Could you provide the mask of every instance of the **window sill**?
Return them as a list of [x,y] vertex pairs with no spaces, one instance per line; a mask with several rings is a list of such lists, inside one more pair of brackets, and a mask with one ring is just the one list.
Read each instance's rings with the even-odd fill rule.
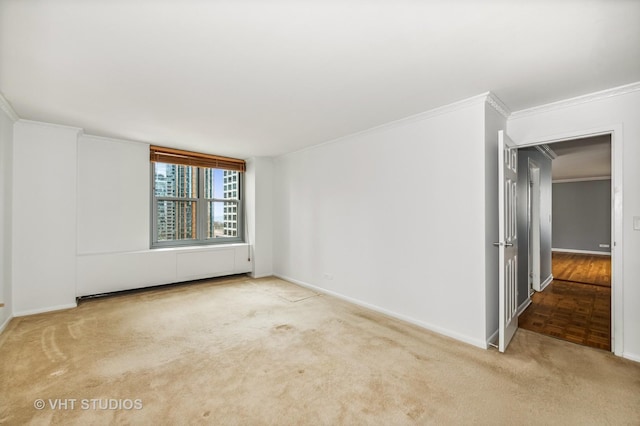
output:
[[90,253],[77,254],[78,257],[101,256],[107,255],[130,254],[155,253],[180,252],[196,252],[217,251],[238,248],[246,248],[249,244],[245,242],[235,242],[235,243],[207,245],[190,245],[171,247],[165,247],[151,248],[139,250],[121,251]]
[[189,252],[202,251],[207,251],[222,250],[231,248],[242,247],[246,247],[249,243],[239,242],[233,243],[222,243],[207,245],[206,244],[200,245],[191,245],[168,247],[155,247],[148,250],[142,250],[145,251],[149,251],[153,252],[162,251],[185,251]]

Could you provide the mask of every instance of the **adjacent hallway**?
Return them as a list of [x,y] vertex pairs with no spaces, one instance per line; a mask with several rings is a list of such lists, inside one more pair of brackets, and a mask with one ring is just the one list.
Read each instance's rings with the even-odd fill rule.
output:
[[532,303],[519,318],[519,327],[571,342],[611,351],[611,256],[588,255],[554,252],[552,257],[554,281],[542,292],[536,293],[532,296]]

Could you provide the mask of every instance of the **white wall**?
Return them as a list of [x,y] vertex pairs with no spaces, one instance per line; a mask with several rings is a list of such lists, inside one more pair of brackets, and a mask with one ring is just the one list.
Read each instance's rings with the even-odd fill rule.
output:
[[12,220],[13,224],[12,251],[13,310],[15,315],[20,315],[75,306],[76,232],[76,168],[77,138],[81,129],[20,120],[14,125],[13,168],[13,189]]
[[82,296],[247,272],[252,271],[252,264],[247,257],[249,249],[246,244],[188,247],[150,250],[150,176],[149,144],[91,136],[80,136],[78,146],[78,226],[77,295]]
[[256,278],[273,275],[273,260],[272,256],[273,242],[273,159],[269,157],[255,157],[247,160],[247,171],[245,175],[245,207],[247,211],[247,227],[248,241],[252,246],[253,267],[252,277]]
[[149,144],[117,140],[83,135],[79,138],[78,149],[78,255],[143,250],[149,248],[150,236],[150,175]]
[[498,266],[499,258],[499,250],[492,244],[498,240],[499,231],[498,223],[498,131],[506,129],[506,118],[487,103],[485,110],[485,152],[484,160],[485,170],[484,174],[485,184],[485,241],[484,245],[485,255],[485,296],[486,340],[494,343],[497,338],[499,318],[499,270]]
[[309,149],[275,158],[274,253],[274,272],[279,276],[365,305],[481,347],[486,345],[485,282],[485,97],[478,97],[462,103],[396,122]]
[[[148,144],[81,135],[81,129],[20,120],[14,125],[14,137],[12,186],[7,184],[13,192],[13,204],[3,192],[3,207],[11,205],[13,224],[2,227],[4,234],[9,227],[13,237],[11,249],[11,286],[14,315],[22,315],[75,306],[76,297],[81,296],[246,272],[252,271],[252,263],[247,260],[248,245],[244,244],[150,250],[150,180]],[[3,153],[6,146],[4,126],[2,130]],[[6,159],[3,154],[3,176]]]
[[[620,355],[640,361],[640,271],[640,231],[633,230],[633,216],[640,216],[640,168],[638,164],[640,156],[640,92],[636,84],[635,90],[625,94],[622,88],[619,95],[588,98],[583,98],[571,103],[515,114],[508,122],[508,132],[517,143],[522,144],[547,140],[554,140],[578,134],[585,134],[606,129],[616,130],[614,146],[621,141],[623,151],[620,158],[623,164],[622,182],[617,182],[614,192],[616,199],[622,203],[623,226],[621,231],[622,237],[615,236],[623,262],[623,276],[614,276],[616,285],[621,285],[621,298],[623,326],[621,332],[623,344]],[[620,153],[614,152],[614,157]]]
[[[4,304],[4,307],[0,307],[0,332],[4,328],[12,316],[11,256],[12,228],[11,230],[12,173],[13,119],[2,109],[0,109],[0,304]],[[0,98],[0,103],[4,100]]]

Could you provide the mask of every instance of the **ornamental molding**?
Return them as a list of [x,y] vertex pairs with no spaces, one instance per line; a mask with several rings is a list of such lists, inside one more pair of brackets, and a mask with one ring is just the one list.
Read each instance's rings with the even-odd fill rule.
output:
[[6,99],[2,93],[0,93],[0,109],[6,113],[10,119],[14,122],[18,121],[20,119],[9,102]]
[[504,118],[507,119],[510,117],[511,113],[504,103],[493,93],[489,92],[487,96],[486,102],[496,111]]
[[491,92],[485,92],[485,93],[431,109],[423,112],[399,119],[346,135],[297,150],[282,154],[280,157],[284,157],[295,154],[319,148],[323,146],[336,143],[356,137],[368,134],[377,131],[390,129],[399,126],[430,119],[437,116],[453,112],[475,105],[480,105],[487,102],[487,98]]
[[538,106],[514,112],[510,115],[509,119],[518,119],[556,110],[588,103],[598,101],[609,98],[629,94],[640,90],[640,82],[633,83],[604,90],[559,101]]

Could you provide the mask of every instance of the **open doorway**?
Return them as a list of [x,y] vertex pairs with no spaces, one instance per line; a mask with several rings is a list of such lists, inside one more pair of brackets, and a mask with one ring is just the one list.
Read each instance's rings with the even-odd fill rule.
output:
[[611,311],[611,266],[612,226],[611,135],[607,134],[526,148],[519,150],[521,171],[518,177],[522,201],[519,216],[522,223],[518,228],[520,242],[519,267],[524,271],[519,274],[520,327],[572,342],[611,351]]

